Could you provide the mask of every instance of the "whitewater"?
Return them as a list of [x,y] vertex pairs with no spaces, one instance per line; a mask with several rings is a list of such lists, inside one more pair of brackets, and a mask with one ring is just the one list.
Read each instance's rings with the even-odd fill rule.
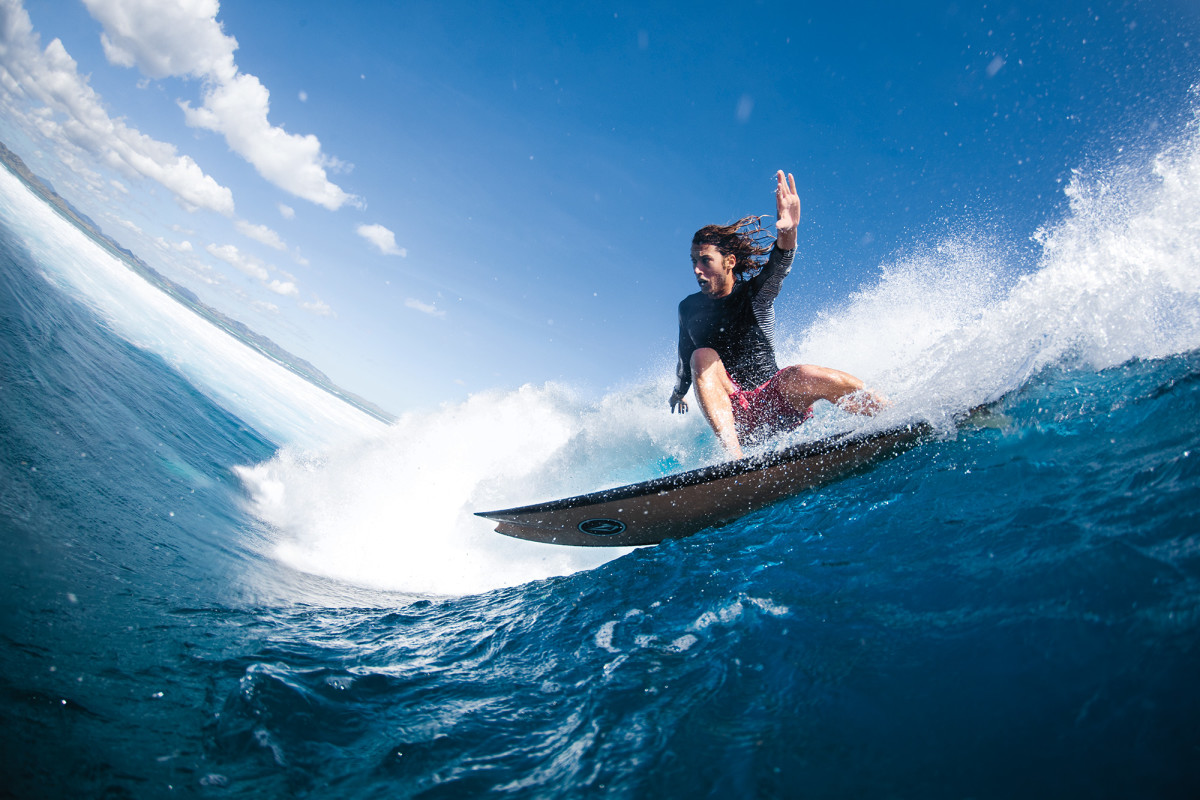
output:
[[[506,539],[473,512],[593,491],[719,461],[721,453],[699,414],[667,414],[668,372],[594,397],[556,383],[493,390],[385,425],[317,388],[176,304],[64,220],[7,171],[0,171],[4,288],[4,484],[0,505],[7,549],[3,668],[3,750],[14,796],[397,796],[860,796],[1193,796],[1200,787],[1200,694],[1193,688],[1200,619],[1200,133],[1196,121],[1154,155],[1077,173],[1065,190],[1069,207],[1036,232],[1032,261],[968,225],[908,246],[842,302],[796,328],[781,327],[780,363],[832,364],[858,375],[892,399],[886,412],[867,422],[826,407],[784,443],[917,420],[932,423],[938,436],[899,459],[690,539],[638,550],[570,549]],[[990,406],[988,422],[959,425],[964,411]]]

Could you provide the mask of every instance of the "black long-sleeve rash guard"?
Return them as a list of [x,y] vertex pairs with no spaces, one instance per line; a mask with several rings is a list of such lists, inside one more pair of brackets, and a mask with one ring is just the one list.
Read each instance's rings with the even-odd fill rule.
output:
[[742,389],[751,390],[768,381],[778,370],[774,342],[774,302],[791,267],[795,251],[782,249],[775,245],[761,271],[748,280],[738,281],[729,295],[714,299],[698,292],[685,298],[679,305],[679,330],[677,376],[674,396],[682,398],[692,383],[690,359],[697,348],[713,348],[720,357],[729,375]]

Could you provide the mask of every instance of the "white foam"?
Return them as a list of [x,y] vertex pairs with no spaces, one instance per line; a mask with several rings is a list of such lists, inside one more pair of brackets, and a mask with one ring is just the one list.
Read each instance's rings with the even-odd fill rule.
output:
[[684,454],[697,437],[699,420],[687,424],[670,418],[664,400],[652,420],[634,392],[609,396],[594,404],[582,402],[570,392],[552,384],[542,387],[526,386],[517,391],[484,393],[432,413],[407,415],[380,437],[316,454],[286,449],[270,462],[238,471],[254,499],[254,512],[278,533],[274,554],[292,567],[360,585],[414,593],[449,594],[470,593],[591,568],[629,551],[625,549],[567,548],[519,541],[494,534],[495,523],[474,516],[474,512],[530,503],[600,488],[625,468],[646,477],[647,463],[671,453]]

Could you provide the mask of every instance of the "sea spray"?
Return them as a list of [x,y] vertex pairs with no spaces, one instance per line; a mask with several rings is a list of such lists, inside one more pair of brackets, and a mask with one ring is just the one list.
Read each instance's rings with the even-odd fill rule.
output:
[[848,371],[888,398],[891,406],[878,422],[884,426],[909,419],[947,420],[982,401],[970,392],[970,383],[953,392],[948,386],[930,387],[926,379],[930,363],[939,359],[965,369],[973,357],[960,346],[965,333],[978,325],[989,309],[1001,302],[1016,278],[1013,259],[995,243],[975,231],[946,237],[932,246],[918,248],[881,267],[878,283],[855,291],[840,306],[820,312],[799,335],[786,338],[779,348],[780,363],[812,363]]
[[1070,205],[1063,219],[1045,224],[1032,238],[1041,251],[1034,270],[1023,274],[1015,257],[977,233],[951,238],[883,266],[878,284],[853,293],[842,307],[820,313],[810,327],[781,346],[781,362],[825,363],[857,374],[909,413],[937,422],[1012,392],[1049,365],[1101,370],[1138,358],[1156,358],[1200,348],[1200,132],[1194,121],[1185,135],[1148,162],[1129,161],[1090,173],[1077,171],[1064,191]]

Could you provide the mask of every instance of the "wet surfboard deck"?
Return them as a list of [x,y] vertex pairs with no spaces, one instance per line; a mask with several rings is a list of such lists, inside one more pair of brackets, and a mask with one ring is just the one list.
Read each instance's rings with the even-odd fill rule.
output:
[[475,514],[499,522],[495,531],[520,539],[561,545],[616,547],[658,544],[666,539],[684,537],[704,529],[728,523],[786,497],[845,476],[878,461],[900,454],[934,433],[925,423],[914,423],[878,432],[841,434],[813,442],[800,443],[776,451],[633,484],[549,502]]

